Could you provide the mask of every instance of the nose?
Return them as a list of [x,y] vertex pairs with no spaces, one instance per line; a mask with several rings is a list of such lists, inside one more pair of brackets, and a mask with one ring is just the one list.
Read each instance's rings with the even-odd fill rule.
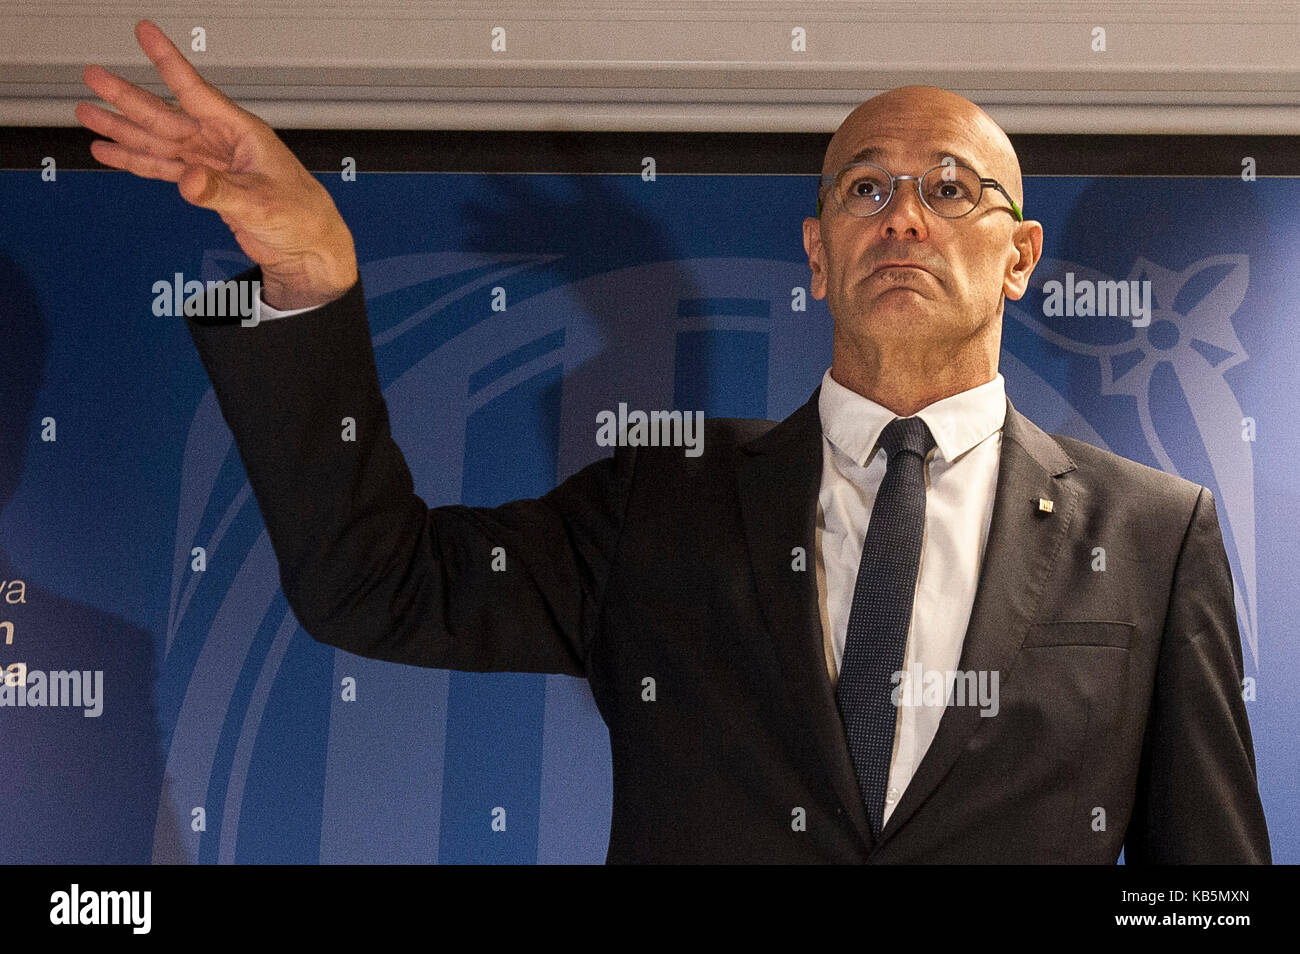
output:
[[924,203],[921,201],[920,182],[914,179],[895,180],[893,191],[885,206],[875,217],[880,218],[879,227],[884,235],[889,236],[909,235],[919,239],[925,231]]

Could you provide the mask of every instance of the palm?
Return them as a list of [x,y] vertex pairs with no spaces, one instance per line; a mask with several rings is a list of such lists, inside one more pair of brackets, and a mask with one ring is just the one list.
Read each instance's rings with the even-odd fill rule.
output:
[[247,131],[242,134],[218,117],[209,117],[205,120],[199,119],[199,129],[195,134],[185,137],[176,144],[176,155],[188,164],[200,164],[236,175],[251,169]]

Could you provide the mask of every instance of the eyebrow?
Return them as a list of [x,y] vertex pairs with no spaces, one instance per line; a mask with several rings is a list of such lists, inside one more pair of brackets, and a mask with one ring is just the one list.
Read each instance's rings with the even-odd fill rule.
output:
[[[940,165],[943,159],[950,156],[959,164],[972,169],[977,169],[976,163],[957,152],[936,150],[930,154],[930,158]],[[885,150],[876,146],[870,146],[859,150],[854,155],[850,157],[847,164],[860,161],[868,161],[875,162],[881,158]]]

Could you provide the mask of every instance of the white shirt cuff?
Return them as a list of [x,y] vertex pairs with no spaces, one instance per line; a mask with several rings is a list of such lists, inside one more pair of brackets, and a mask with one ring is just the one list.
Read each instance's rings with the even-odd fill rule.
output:
[[273,307],[266,303],[259,293],[260,307],[259,320],[268,320],[290,316],[310,311],[324,306],[319,305],[287,310],[280,310]]

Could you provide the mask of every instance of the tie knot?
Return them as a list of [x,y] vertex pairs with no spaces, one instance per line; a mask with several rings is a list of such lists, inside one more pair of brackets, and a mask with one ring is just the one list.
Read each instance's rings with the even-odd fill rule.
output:
[[913,416],[906,418],[894,418],[884,429],[880,437],[880,445],[885,449],[891,465],[897,452],[901,450],[910,451],[918,455],[923,462],[928,453],[936,444],[928,427],[921,418]]

